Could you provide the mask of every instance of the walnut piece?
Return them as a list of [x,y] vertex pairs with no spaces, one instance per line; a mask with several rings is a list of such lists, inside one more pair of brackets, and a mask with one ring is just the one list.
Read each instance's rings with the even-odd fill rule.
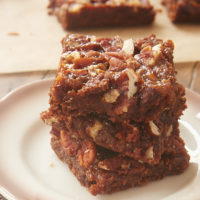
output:
[[160,133],[159,129],[153,121],[149,121],[149,125],[151,130],[154,135],[159,136],[160,134]]
[[89,67],[86,69],[88,69],[88,73],[92,76],[95,76],[104,71],[107,69],[106,65],[102,63],[99,63],[99,64],[87,66]]
[[105,93],[103,97],[103,101],[105,101],[107,103],[112,103],[116,102],[117,99],[120,95],[119,91],[117,89],[113,89],[109,91],[110,92]]
[[107,171],[109,171],[110,170],[107,165],[104,165],[106,164],[102,161],[98,163],[98,167]]
[[[156,62],[156,61],[161,54],[162,53],[161,50],[161,44],[158,44],[152,47],[149,45],[145,47],[141,50],[141,53],[145,53],[151,51],[152,53],[152,55],[144,58],[143,59],[144,64],[147,65],[151,66],[155,64]],[[139,55],[137,54],[133,57],[138,61],[141,59]]]
[[87,132],[88,131],[90,136],[93,138],[95,138],[98,134],[99,131],[103,128],[101,123],[98,121],[96,119],[93,125],[93,126],[87,128]]
[[141,50],[141,53],[149,51],[152,51],[152,47],[149,45],[145,47]]
[[153,150],[153,146],[152,146],[148,148],[145,153],[145,157],[148,159],[153,159],[154,157]]
[[82,147],[78,152],[78,160],[80,165],[84,167],[88,167],[92,164],[95,159],[96,153],[94,145],[90,142],[89,141],[85,141],[85,142],[82,146]]
[[157,58],[161,53],[161,44],[157,44],[159,45],[155,45],[152,49],[153,53],[155,59],[157,59]]
[[54,118],[56,117],[51,116],[50,118],[44,120],[45,123],[49,125],[51,125],[55,123],[58,123],[58,119]]
[[134,47],[133,40],[131,39],[127,39],[126,41],[125,39],[123,46],[122,51],[129,55],[133,55],[134,51]]
[[77,145],[76,141],[72,140],[70,137],[65,131],[61,130],[60,133],[60,139],[61,145],[65,148],[65,152],[66,152],[68,156],[75,156],[77,152],[78,148],[78,143]]
[[80,58],[81,57],[79,52],[78,51],[74,51],[70,53],[64,53],[62,54],[62,58],[64,58],[67,63],[71,63],[75,60]]
[[155,60],[154,57],[149,57],[148,59],[144,60],[145,64],[146,65],[147,65],[151,66],[155,64]]
[[129,78],[129,79],[128,98],[129,100],[137,91],[137,86],[134,84],[138,81],[138,77],[134,71],[135,70],[129,69],[127,70],[127,74]]

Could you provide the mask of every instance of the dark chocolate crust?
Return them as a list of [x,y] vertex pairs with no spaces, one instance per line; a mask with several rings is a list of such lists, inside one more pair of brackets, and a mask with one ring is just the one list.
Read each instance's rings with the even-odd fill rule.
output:
[[88,0],[84,1],[78,0],[50,0],[49,6],[48,6],[50,13],[56,15],[59,21],[62,25],[64,29],[69,29],[91,27],[110,26],[114,26],[119,25],[117,26],[138,25],[144,25],[149,24],[153,22],[155,16],[155,12],[153,8],[150,4],[148,0],[126,0],[122,1],[116,0],[96,0],[98,1]]
[[92,143],[88,141],[84,140],[83,142],[77,142],[76,139],[72,138],[68,135],[66,140],[67,133],[63,132],[65,136],[58,137],[54,135],[58,133],[56,133],[52,136],[51,143],[53,149],[57,155],[63,162],[67,163],[69,167],[74,174],[82,185],[86,186],[90,192],[94,195],[100,194],[111,193],[133,187],[146,184],[151,181],[162,179],[164,177],[170,175],[176,175],[181,173],[188,167],[189,163],[189,157],[184,147],[184,142],[177,136],[172,136],[169,142],[166,143],[168,150],[163,154],[161,159],[159,163],[155,165],[151,165],[143,163],[140,161],[138,161],[116,154],[101,147],[96,146]]
[[198,0],[163,0],[162,2],[163,4],[166,8],[168,12],[168,14],[171,20],[176,23],[200,23],[200,1]]

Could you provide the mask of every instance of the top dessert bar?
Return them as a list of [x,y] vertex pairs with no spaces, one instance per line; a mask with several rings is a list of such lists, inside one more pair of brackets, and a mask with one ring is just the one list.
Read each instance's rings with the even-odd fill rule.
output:
[[200,23],[200,0],[163,0],[163,4],[166,6],[170,19],[174,22],[196,22]]
[[174,65],[173,64],[173,45],[172,41],[168,41],[164,42],[153,35],[134,42],[130,39],[124,41],[118,37],[112,38],[97,38],[93,36],[84,36],[71,34],[62,39],[63,51],[55,80],[50,90],[50,106],[51,112],[68,116],[85,116],[92,113],[102,114],[106,114],[109,120],[116,121],[133,120],[138,122],[156,119],[159,114],[166,110],[173,110],[177,117],[181,115],[185,105],[184,88],[176,82]]
[[155,12],[152,6],[150,5],[149,0],[50,0],[49,7],[50,14],[56,15],[59,21],[62,25],[64,29],[79,28],[88,27],[111,26],[118,25],[122,26],[127,25],[143,25],[152,23],[154,19]]

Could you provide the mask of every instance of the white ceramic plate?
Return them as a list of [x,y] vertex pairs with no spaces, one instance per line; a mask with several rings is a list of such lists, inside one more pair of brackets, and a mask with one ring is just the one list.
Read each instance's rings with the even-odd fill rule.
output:
[[200,192],[199,188],[200,182],[200,174],[199,174],[200,160],[200,96],[187,89],[188,108],[185,112],[180,122],[181,133],[186,143],[187,148],[191,157],[191,162],[189,168],[182,174],[177,176],[167,177],[160,181],[156,181],[148,184],[146,186],[115,193],[111,195],[99,195],[95,197],[88,192],[85,187],[82,187],[73,175],[68,169],[66,165],[59,161],[51,149],[49,142],[50,138],[49,133],[50,128],[41,121],[39,116],[41,111],[47,109],[48,105],[48,90],[52,80],[45,80],[26,85],[14,91],[0,101],[0,193],[10,200],[18,199],[23,200],[114,200],[158,200],[163,199],[168,200],[179,199],[200,200]]

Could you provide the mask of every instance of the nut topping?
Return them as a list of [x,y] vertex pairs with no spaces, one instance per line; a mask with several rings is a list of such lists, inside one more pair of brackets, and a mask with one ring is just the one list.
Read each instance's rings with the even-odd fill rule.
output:
[[155,45],[152,49],[155,60],[161,53],[161,44],[157,44],[159,45]]
[[67,53],[63,53],[62,56],[65,60],[66,62],[71,63],[75,60],[80,58],[81,57],[79,52],[77,51],[72,51],[74,52]]
[[108,168],[109,167],[105,165],[103,161],[102,161],[98,163],[98,167],[107,171],[111,170]]
[[103,128],[101,123],[99,121],[95,120],[95,124],[94,122],[93,126],[87,128],[87,132],[88,131],[90,136],[93,138],[94,138],[98,135],[99,131]]
[[128,94],[128,98],[129,100],[132,96],[133,98],[133,96],[137,91],[137,86],[135,84],[138,80],[138,78],[136,74],[132,69],[128,69],[127,72],[127,74],[129,78],[129,83]]
[[149,45],[145,47],[141,50],[141,53],[145,52],[153,50],[151,49],[153,48]]
[[123,46],[122,51],[129,55],[133,55],[134,51],[134,47],[133,40],[131,39],[127,39],[126,41],[125,39]]
[[47,118],[44,120],[46,124],[51,125],[55,123],[58,123],[58,119],[52,116],[48,118]]
[[151,130],[154,135],[159,136],[160,134],[160,133],[159,129],[153,121],[149,121],[149,125]]
[[86,140],[84,144],[83,144],[81,149],[78,152],[78,158],[80,165],[84,167],[88,167],[92,164],[95,159],[96,153],[95,148],[93,144],[87,140]]
[[96,65],[92,65],[88,66],[88,67],[87,70],[88,68],[88,72],[91,76],[95,76],[100,73],[106,70],[106,65],[102,63],[100,63]]
[[117,99],[120,95],[119,91],[117,89],[113,89],[109,91],[110,92],[105,93],[103,97],[103,101],[105,101],[107,103],[112,103],[116,102]]
[[145,157],[148,159],[153,159],[154,158],[153,147],[154,146],[152,146],[148,148],[145,153]]

